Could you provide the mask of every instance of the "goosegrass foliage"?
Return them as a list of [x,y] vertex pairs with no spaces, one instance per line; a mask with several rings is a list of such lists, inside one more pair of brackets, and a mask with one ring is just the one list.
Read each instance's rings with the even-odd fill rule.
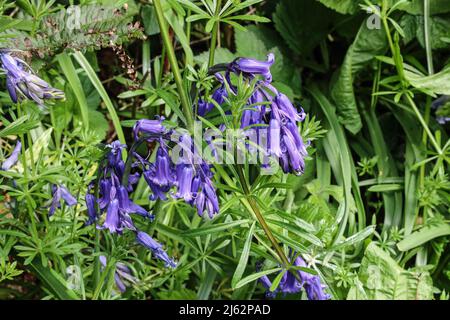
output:
[[[325,0],[225,0],[81,1],[77,6],[68,6],[62,1],[22,1],[0,1],[0,45],[28,62],[40,77],[65,94],[65,100],[47,100],[44,107],[24,99],[13,104],[4,85],[0,97],[0,162],[9,157],[19,139],[23,146],[17,163],[8,170],[0,171],[0,293],[2,298],[65,299],[259,299],[283,289],[286,275],[318,276],[333,299],[447,299],[450,284],[448,163],[450,158],[448,136],[450,65],[450,6],[446,0],[329,1]],[[156,217],[154,221],[133,215],[135,226],[159,241],[178,266],[172,270],[136,243],[134,233],[126,231],[120,236],[96,228],[95,224],[87,226],[86,191],[99,180],[99,169],[112,141],[117,140],[131,148],[133,137],[131,129],[138,120],[165,116],[164,125],[170,128],[188,128],[196,120],[217,133],[223,124],[230,128],[239,105],[245,104],[255,83],[232,76],[238,94],[223,103],[214,103],[211,96],[221,85],[210,68],[243,57],[264,60],[270,52],[276,57],[271,69],[272,85],[308,114],[298,128],[305,142],[310,141],[303,175],[282,174],[262,175],[258,164],[212,166],[220,211],[213,219],[199,217],[194,209],[182,199],[150,200],[151,191],[142,177],[129,197]],[[75,207],[62,203],[51,218],[48,214],[53,185],[64,185],[77,200]],[[124,280],[128,290],[120,291],[113,275],[124,270],[124,263],[132,281]],[[196,115],[198,100],[205,98],[215,107],[205,116]],[[136,151],[154,162],[157,146],[141,144]],[[304,291],[276,295],[277,299],[307,299]],[[305,268],[290,264],[298,255],[306,261]],[[260,282],[267,275],[272,285],[267,290]]]

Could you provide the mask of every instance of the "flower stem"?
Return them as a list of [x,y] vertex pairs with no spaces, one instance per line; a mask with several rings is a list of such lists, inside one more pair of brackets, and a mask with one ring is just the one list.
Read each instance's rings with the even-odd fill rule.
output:
[[217,2],[215,10],[215,18],[216,20],[213,27],[211,38],[211,43],[209,53],[209,58],[208,67],[210,67],[214,65],[215,50],[217,45],[217,41],[220,23],[219,17],[221,6],[221,0],[217,0]]
[[289,267],[290,263],[281,247],[279,246],[278,242],[271,231],[269,227],[265,221],[257,204],[255,200],[252,196],[248,185],[243,172],[242,165],[238,164],[236,166],[237,174],[238,172],[240,182],[247,200],[254,214],[261,226],[269,240],[272,244],[280,259],[282,263],[283,267]]
[[442,155],[442,150],[436,140],[429,128],[427,124],[421,114],[412,98],[407,94],[406,96],[408,101],[417,117],[419,121],[422,125],[431,142],[439,155]]
[[183,85],[182,77],[179,69],[174,49],[168,33],[168,27],[164,15],[160,0],[155,0],[153,1],[155,8],[155,10],[163,41],[166,51],[169,62],[171,66],[174,77],[176,84],[180,97],[181,104],[186,117],[187,126],[190,132],[193,130],[193,115],[191,107],[188,98],[187,94]]
[[430,14],[430,5],[429,0],[424,0],[424,28],[425,42],[426,52],[427,62],[428,72],[430,75],[434,73],[434,69],[432,55],[432,51],[430,39],[430,26],[429,22]]

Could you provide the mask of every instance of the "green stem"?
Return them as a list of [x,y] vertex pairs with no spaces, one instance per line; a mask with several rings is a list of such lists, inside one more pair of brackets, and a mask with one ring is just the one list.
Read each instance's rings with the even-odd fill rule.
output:
[[[410,95],[406,94],[407,99],[419,121],[423,127],[431,142],[439,155],[443,154],[441,149],[430,130],[427,123],[424,119]],[[392,57],[396,60],[396,56],[397,56],[394,44],[391,36],[390,31],[388,24],[386,10],[387,6],[386,1],[383,1],[383,5],[382,20],[383,24],[391,51]],[[402,84],[404,84],[405,80],[402,67],[399,64],[403,62],[399,61],[395,61],[394,60],[397,72],[401,79]]]
[[[21,146],[21,159],[23,168],[24,182],[24,191],[26,195],[26,204],[27,210],[34,234],[33,233],[33,238],[37,237],[38,235],[37,229],[34,217],[34,212],[31,206],[30,207],[29,192],[28,184],[29,185],[28,175],[28,171],[26,155],[25,143],[24,134],[20,134],[19,137],[21,141],[22,145]],[[22,115],[22,111],[20,103],[16,105],[19,119]],[[32,148],[32,145],[30,145],[29,148]]]
[[412,98],[407,94],[406,96],[408,101],[417,117],[419,121],[422,125],[431,142],[439,155],[442,155],[442,151],[440,147],[425,121],[417,107]]
[[430,26],[429,22],[430,14],[430,5],[429,0],[424,0],[424,26],[425,42],[427,61],[428,72],[429,74],[433,74],[434,73],[434,69],[432,57],[432,51],[430,39]]
[[[432,55],[432,50],[430,40],[430,27],[429,23],[430,11],[430,5],[429,0],[424,0],[424,25],[425,45],[427,62],[428,74],[430,75],[434,73],[434,69]],[[431,109],[431,97],[427,95],[427,99],[425,109],[424,120],[428,127]],[[420,167],[419,185],[422,188],[424,184],[425,172],[425,165]],[[427,144],[427,134],[424,130],[422,140],[423,145],[426,146]],[[424,215],[425,217],[426,210],[424,206]]]
[[209,53],[209,60],[208,67],[210,67],[214,65],[215,50],[217,45],[217,41],[220,23],[219,14],[220,14],[221,4],[222,0],[217,0],[217,2],[215,10],[215,15],[214,17],[216,20],[213,27],[211,38],[211,43]]
[[280,259],[284,267],[289,267],[290,263],[281,247],[279,246],[278,242],[271,231],[269,227],[265,221],[255,200],[252,196],[248,185],[243,172],[242,165],[238,164],[237,163],[236,168],[240,182],[247,200],[254,214],[261,226],[269,240],[272,244]]
[[182,79],[172,42],[170,40],[167,23],[166,22],[160,0],[154,0],[153,2],[155,7],[157,18],[160,28],[161,34],[163,41],[172,70],[177,87],[180,97],[182,107],[186,117],[187,125],[189,131],[193,131],[193,115],[191,107],[189,102],[188,97],[184,88]]

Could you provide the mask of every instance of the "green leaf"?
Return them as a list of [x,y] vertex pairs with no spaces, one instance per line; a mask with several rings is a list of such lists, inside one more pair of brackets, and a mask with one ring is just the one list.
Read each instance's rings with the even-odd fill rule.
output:
[[387,192],[403,190],[403,186],[399,184],[377,184],[379,185],[374,185],[369,188],[368,191],[373,192]]
[[320,2],[327,7],[336,11],[342,14],[354,14],[358,11],[361,10],[360,4],[365,4],[365,0],[315,0]]
[[[450,12],[450,7],[448,1],[449,0],[431,0],[429,1],[430,7],[430,14],[433,15],[439,14],[446,13]],[[423,15],[423,0],[412,0],[410,4],[409,5],[404,7],[403,9],[409,13],[416,15]],[[328,0],[331,1],[333,0]]]
[[144,27],[145,33],[145,34],[150,36],[161,33],[160,32],[159,25],[157,21],[157,17],[156,16],[154,7],[149,5],[143,5],[141,15]]
[[336,249],[356,244],[362,241],[374,233],[375,229],[375,226],[369,226],[364,229],[356,233],[342,241],[339,242],[333,246],[333,250],[338,250]]
[[269,290],[272,292],[274,292],[278,287],[283,277],[288,271],[289,270],[284,270],[278,274],[273,281],[271,286]]
[[[362,284],[362,290],[366,293],[369,300],[429,300],[433,298],[433,286],[431,277],[428,272],[422,271],[406,270],[400,267],[395,260],[391,258],[388,254],[378,247],[373,241],[367,248],[363,259],[362,260],[359,272],[358,277]],[[356,288],[352,288],[349,293],[349,296],[354,296]]]
[[[225,48],[216,48],[215,53],[214,60],[214,64],[227,63],[232,62],[235,58],[235,56],[229,49]],[[194,57],[195,62],[201,65],[208,62],[209,56],[209,51],[206,51]]]
[[[51,138],[51,134],[53,130],[53,128],[49,128],[40,135],[33,143],[32,147],[33,155],[38,155],[44,150],[48,150]],[[31,168],[31,155],[30,148],[29,148],[25,151],[26,165]],[[12,169],[16,168],[18,172],[23,172],[23,166],[21,161],[19,161]],[[35,156],[33,160],[35,162],[39,159]]]
[[237,289],[247,284],[260,278],[260,277],[268,275],[282,270],[281,268],[273,268],[275,269],[266,270],[258,272],[246,277],[241,280],[236,284],[235,289]]
[[449,65],[441,71],[430,76],[426,76],[413,72],[406,70],[406,68],[404,72],[405,76],[412,86],[418,89],[425,90],[435,94],[446,95],[450,95],[450,65]]
[[79,106],[83,122],[85,129],[89,129],[89,111],[85,94],[82,85],[72,61],[70,56],[66,53],[62,53],[56,56],[60,66],[72,89],[76,97],[76,100]]
[[252,240],[255,226],[255,222],[254,221],[249,230],[247,238],[244,244],[239,262],[237,266],[231,282],[232,289],[233,288],[235,288],[236,284],[240,281],[247,265]]
[[[52,12],[46,12],[45,16],[33,20],[33,29],[40,32],[34,32],[33,36],[26,32],[20,31],[27,22],[19,24],[15,29],[8,29],[3,35],[15,34],[12,38],[7,40],[4,46],[10,48],[36,52],[39,56],[50,55],[69,49],[77,50],[90,49],[97,49],[103,47],[109,47],[113,44],[120,44],[133,38],[143,38],[143,34],[139,25],[133,23],[133,15],[137,14],[136,6],[130,3],[127,10],[120,6],[112,5],[106,3],[102,5],[97,4],[75,5]],[[47,2],[47,5],[52,3]]]
[[285,222],[272,219],[265,219],[268,223],[276,225],[285,229],[291,232],[297,236],[302,238],[319,247],[323,247],[323,244],[321,240],[313,234],[303,231],[302,228],[294,224],[289,223],[285,223]]
[[362,126],[361,118],[358,109],[354,91],[355,77],[373,60],[375,56],[381,55],[387,50],[387,43],[384,29],[376,30],[372,30],[368,29],[364,21],[353,43],[348,50],[343,63],[338,73],[337,80],[332,89],[332,97],[336,103],[337,113],[340,121],[351,133],[355,134],[359,132]]
[[103,140],[106,136],[107,133],[109,129],[109,123],[102,112],[96,111],[98,110],[89,109],[88,112],[89,116],[89,120],[90,126],[89,124],[90,131],[93,131],[99,138]]
[[[243,30],[235,30],[235,42],[237,55],[241,57],[249,57],[261,60],[266,60],[268,53],[273,53],[275,56],[275,61],[271,68],[271,72],[276,85],[277,89],[279,87],[288,86],[288,90],[295,92],[299,91],[301,85],[300,74],[290,59],[282,53],[278,46],[278,41],[272,38],[277,36],[269,30],[271,29],[254,26],[250,26]],[[290,93],[281,91],[286,94]],[[291,93],[291,98],[293,98]]]
[[30,265],[32,269],[36,272],[37,275],[54,295],[58,298],[62,300],[79,300],[79,297],[73,291],[68,289],[68,287],[66,283],[60,276],[56,271],[46,266],[44,267],[38,257],[37,259],[36,257]]
[[19,135],[25,133],[34,128],[38,125],[39,121],[34,119],[31,119],[30,115],[26,115],[19,118],[13,122],[7,124],[5,128],[3,128],[0,132],[0,138],[2,138],[6,137],[10,135]]
[[397,246],[400,251],[407,251],[419,246],[429,241],[438,237],[446,236],[450,235],[450,224],[443,222],[428,224],[416,231],[405,237],[404,239],[397,243]]
[[186,58],[186,63],[192,65],[193,63],[193,53],[191,48],[190,43],[187,37],[182,24],[183,19],[179,19],[175,14],[165,12],[165,15],[166,19],[170,26],[173,30],[180,43],[183,48]]
[[284,0],[278,2],[273,18],[275,27],[286,43],[295,53],[304,56],[309,55],[313,49],[317,47],[322,40],[326,39],[327,35],[329,31],[329,27],[333,20],[335,13],[317,2],[313,1]]
[[[445,38],[450,37],[450,14],[445,16],[436,16],[430,17],[429,21],[430,35],[430,43],[432,49],[443,49],[449,47],[449,43],[445,41]],[[422,47],[425,48],[425,35],[424,20],[423,16],[416,16],[416,23],[417,27],[416,31],[416,35],[419,42]]]
[[246,224],[250,221],[245,219],[241,220],[230,222],[215,224],[211,226],[198,228],[197,229],[193,229],[183,232],[183,236],[190,237],[195,237],[209,234],[216,233],[223,230],[229,229],[236,226]]
[[[100,95],[107,108],[108,111],[119,139],[122,144],[126,144],[126,140],[123,131],[121,127],[119,118],[117,114],[114,106],[103,85],[97,75],[88,61],[80,51],[74,52],[74,56],[77,61],[84,70],[92,83]],[[126,154],[125,149],[123,155],[126,159]]]

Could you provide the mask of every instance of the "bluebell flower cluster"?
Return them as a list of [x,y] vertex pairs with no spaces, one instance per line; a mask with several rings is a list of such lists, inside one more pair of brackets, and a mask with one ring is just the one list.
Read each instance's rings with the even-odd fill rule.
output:
[[[167,200],[168,196],[182,199],[191,206],[195,207],[200,217],[206,212],[211,219],[219,210],[218,199],[212,181],[213,174],[208,164],[196,154],[193,142],[189,135],[182,135],[173,141],[173,130],[167,128],[163,123],[164,118],[158,117],[153,120],[142,119],[136,122],[133,128],[134,144],[130,151],[129,159],[130,163],[126,164],[122,158],[122,151],[126,146],[116,141],[107,146],[109,150],[100,169],[100,175],[98,183],[98,200],[94,192],[93,185],[89,186],[85,199],[88,215],[87,224],[91,224],[99,219],[99,215],[106,213],[103,224],[96,227],[100,229],[106,229],[113,233],[122,234],[125,229],[135,232],[137,242],[150,250],[157,259],[164,261],[167,267],[175,267],[176,264],[163,249],[161,244],[156,241],[148,234],[136,228],[130,214],[136,214],[150,219],[154,217],[143,208],[132,201],[128,195],[134,190],[134,186],[142,176],[147,183],[151,191],[150,200]],[[135,151],[135,147],[139,146],[143,141],[156,146],[156,156],[152,163]],[[172,143],[181,147],[179,157],[175,161],[174,152],[169,149]]]
[[53,88],[46,82],[33,73],[33,71],[23,60],[11,55],[7,50],[2,50],[0,53],[0,60],[2,68],[6,74],[6,83],[8,91],[12,101],[16,103],[23,98],[35,101],[38,105],[43,106],[46,99],[64,99],[64,95],[63,91]]
[[143,174],[152,192],[149,200],[155,200],[157,199],[166,200],[171,189],[176,188],[176,192],[171,194],[172,197],[182,199],[190,205],[196,208],[199,215],[203,216],[205,212],[211,218],[219,212],[219,205],[217,195],[212,180],[213,174],[209,165],[202,158],[198,156],[193,142],[191,138],[188,134],[181,135],[175,143],[181,148],[177,160],[173,154],[169,156],[169,143],[172,132],[167,129],[161,131],[162,119],[157,120],[138,120],[134,128],[135,137],[141,136],[149,142],[157,141],[159,143],[154,163],[147,162],[142,158],[141,161],[145,167]]
[[[89,187],[85,199],[89,218],[86,224],[91,224],[98,220],[100,215],[106,214],[102,225],[97,225],[97,229],[106,229],[113,234],[121,234],[126,230],[130,230],[136,234],[136,241],[152,251],[155,257],[163,261],[168,266],[175,267],[176,263],[164,251],[159,243],[154,240],[147,234],[137,229],[130,215],[135,214],[153,220],[153,215],[130,199],[129,194],[134,188],[133,186],[139,181],[140,173],[129,174],[126,186],[122,184],[125,171],[125,163],[122,158],[122,151],[126,146],[117,141],[115,141],[108,145],[109,151],[106,156],[105,162],[101,168],[100,172],[101,176],[98,187],[98,199],[92,192],[92,186]],[[137,167],[140,162],[135,162],[132,166]]]
[[[275,298],[280,293],[285,295],[298,293],[303,289],[304,289],[309,300],[327,300],[331,298],[331,296],[323,291],[327,287],[321,283],[320,277],[301,270],[294,271],[289,271],[285,272],[276,290],[274,291],[270,291],[272,284],[267,275],[261,277],[259,280],[266,289],[266,296],[270,298]],[[293,266],[296,267],[307,267],[306,263],[299,255],[294,261]],[[292,272],[297,272],[298,280],[296,277]]]
[[[225,76],[216,73],[216,78],[221,82],[221,86],[213,93],[212,97],[219,105],[226,101],[229,94],[237,94],[236,89],[231,80],[231,73],[243,75],[246,79],[251,80],[255,79],[256,83],[252,94],[241,115],[241,129],[252,128],[259,130],[268,127],[267,134],[268,143],[266,153],[279,161],[284,173],[302,174],[304,170],[307,144],[305,144],[298,130],[298,123],[304,120],[306,115],[302,109],[298,111],[286,95],[280,92],[271,84],[272,80],[270,69],[275,60],[274,54],[269,54],[266,62],[247,58],[239,58],[225,66]],[[198,103],[198,114],[202,116],[213,108],[213,103],[206,104],[201,98]],[[227,92],[226,87],[230,88],[231,92]]]

